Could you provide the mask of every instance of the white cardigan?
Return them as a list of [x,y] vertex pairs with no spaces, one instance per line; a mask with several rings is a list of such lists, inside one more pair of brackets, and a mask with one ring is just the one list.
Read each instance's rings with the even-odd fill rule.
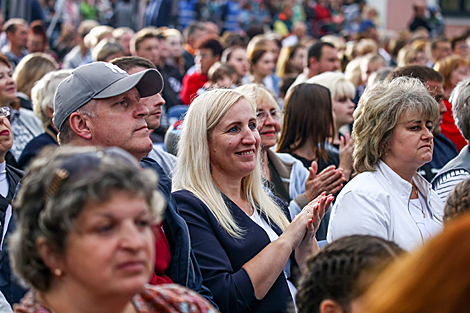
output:
[[[327,240],[331,242],[341,237],[355,234],[372,235],[393,241],[405,250],[410,250],[421,245],[423,240],[419,229],[408,210],[409,200],[412,190],[412,185],[403,179],[382,161],[379,161],[375,171],[362,173],[353,178],[342,190],[338,196],[330,218]],[[425,198],[434,220],[441,224],[444,204],[435,191],[431,189],[431,185],[417,172],[412,178],[420,192]]]

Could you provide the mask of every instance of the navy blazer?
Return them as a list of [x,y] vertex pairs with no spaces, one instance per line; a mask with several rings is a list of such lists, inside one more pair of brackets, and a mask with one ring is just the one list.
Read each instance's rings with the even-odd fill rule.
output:
[[190,244],[190,236],[187,225],[184,220],[179,214],[177,207],[171,194],[171,181],[166,175],[163,169],[157,162],[150,158],[144,157],[139,164],[144,168],[151,168],[158,174],[159,178],[158,188],[165,198],[166,202],[166,207],[164,214],[163,228],[171,250],[171,261],[170,266],[167,270],[167,274],[173,282],[195,291],[206,298],[210,303],[217,307],[212,300],[212,296],[210,290],[202,284],[203,279]]
[[[264,230],[259,226],[234,203],[226,197],[224,198],[236,222],[243,227],[245,234],[242,239],[233,238],[221,227],[214,216],[203,202],[188,191],[181,190],[173,193],[175,199],[181,215],[187,221],[192,241],[192,246],[201,270],[204,279],[204,283],[212,292],[215,302],[219,307],[221,312],[227,313],[238,312],[286,312],[293,302],[285,276],[281,273],[268,293],[261,301],[256,299],[252,283],[247,273],[242,266],[254,257],[271,242]],[[273,223],[273,230],[279,235],[283,232]]]

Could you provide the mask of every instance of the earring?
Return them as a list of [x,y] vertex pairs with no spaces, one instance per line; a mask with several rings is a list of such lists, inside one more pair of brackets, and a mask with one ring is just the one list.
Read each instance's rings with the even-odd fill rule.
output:
[[59,277],[62,276],[63,272],[62,274],[62,270],[61,270],[57,268],[57,269],[54,270],[54,275]]

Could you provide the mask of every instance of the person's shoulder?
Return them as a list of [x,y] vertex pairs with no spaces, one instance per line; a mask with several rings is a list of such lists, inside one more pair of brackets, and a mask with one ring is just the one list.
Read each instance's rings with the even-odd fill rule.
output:
[[6,164],[6,169],[10,172],[17,176],[21,179],[24,175],[24,171],[8,164]]
[[355,192],[362,192],[370,194],[375,193],[379,193],[383,191],[382,185],[379,183],[377,170],[373,172],[368,170],[367,172],[363,172],[358,174],[351,179],[342,189],[341,193],[345,193],[350,191]]
[[182,201],[195,201],[203,203],[202,202],[202,201],[189,191],[185,189],[180,189],[182,190],[179,190],[172,192],[172,195],[177,202]]
[[275,155],[280,159],[285,162],[294,163],[301,163],[300,160],[297,159],[290,154],[288,153],[277,153],[276,151]]
[[195,292],[181,286],[174,284],[165,284],[156,286],[146,285],[145,290],[134,298],[134,303],[136,306],[138,312],[159,312],[163,313],[168,312],[176,312],[187,313],[191,312],[198,313],[214,313],[218,312],[207,300]]

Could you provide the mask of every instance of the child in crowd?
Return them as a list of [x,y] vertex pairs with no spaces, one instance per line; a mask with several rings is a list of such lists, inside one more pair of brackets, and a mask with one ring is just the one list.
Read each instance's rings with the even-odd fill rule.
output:
[[298,307],[298,313],[350,312],[354,300],[358,299],[386,266],[398,257],[403,251],[399,246],[392,242],[378,237],[362,235],[354,235],[341,238],[326,246],[315,256],[308,261],[308,272],[304,276],[301,281],[296,298],[296,303]]
[[215,88],[228,88],[232,89],[236,87],[233,82],[237,81],[237,73],[234,67],[228,64],[222,64],[221,62],[217,62],[209,68],[208,76],[209,80],[203,87],[199,89],[197,94],[199,95],[208,90]]
[[447,223],[452,220],[459,216],[463,215],[470,211],[470,179],[466,179],[468,180],[463,181],[456,185],[449,195],[445,204],[444,211],[443,222]]

